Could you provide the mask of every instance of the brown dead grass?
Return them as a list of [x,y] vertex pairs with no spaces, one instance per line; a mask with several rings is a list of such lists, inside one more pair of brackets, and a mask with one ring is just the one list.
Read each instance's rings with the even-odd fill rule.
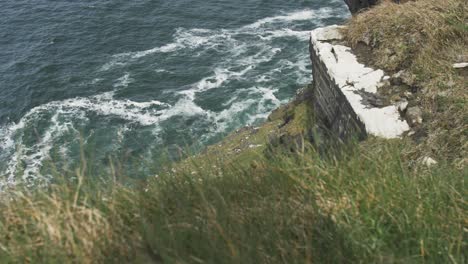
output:
[[129,190],[115,185],[110,192],[108,187],[105,194],[97,192],[92,195],[90,190],[84,190],[80,184],[72,186],[62,183],[58,185],[52,185],[48,190],[38,191],[19,190],[10,193],[0,201],[0,262],[4,263],[19,262],[24,263],[40,261],[42,263],[60,263],[67,262],[92,263],[117,260],[121,257],[129,257],[132,251],[132,244],[128,238],[133,235],[129,230],[130,226],[124,220],[121,209],[128,211],[132,206],[124,203],[136,202],[134,196]]
[[468,60],[468,1],[462,0],[419,0],[400,4],[396,4],[390,1],[384,1],[379,5],[354,17],[350,22],[346,34],[350,45],[356,48],[358,44],[366,43],[371,49],[371,65],[383,69],[391,74],[403,70],[409,72],[411,77],[409,83],[416,91],[414,103],[423,109],[424,124],[413,128],[418,135],[424,135],[422,141],[417,144],[408,147],[407,154],[413,159],[429,156],[448,161],[459,167],[465,167],[468,161],[468,136],[467,79],[467,71],[462,72],[453,69],[452,65],[461,60]]

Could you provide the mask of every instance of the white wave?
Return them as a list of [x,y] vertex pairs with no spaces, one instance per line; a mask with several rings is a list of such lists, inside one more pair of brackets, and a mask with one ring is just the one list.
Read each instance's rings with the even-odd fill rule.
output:
[[94,79],[88,84],[93,85],[94,85],[104,80],[101,78],[96,78]]
[[117,78],[117,82],[114,85],[114,87],[129,87],[127,86],[135,80],[131,78],[130,79],[130,75],[127,71],[127,73],[118,79]]
[[259,104],[255,113],[248,115],[248,119],[247,124],[251,125],[260,120],[265,120],[270,114],[273,110],[279,107],[282,103],[286,103],[287,100],[283,101],[279,100],[274,93],[278,92],[278,89],[274,89],[270,87],[254,87],[251,91],[259,94],[262,96]]
[[215,125],[211,135],[207,136],[212,136],[213,134],[222,133],[226,131],[230,126],[233,119],[237,115],[245,111],[251,106],[258,102],[253,99],[248,99],[246,100],[240,101],[232,104],[229,108],[224,110],[220,112],[209,112],[208,114],[214,121]]
[[[2,174],[6,176],[6,181],[0,183],[0,188],[6,184],[15,184],[18,168],[22,167],[22,177],[26,181],[39,177],[42,181],[47,180],[47,175],[41,175],[41,168],[44,161],[50,158],[50,152],[57,139],[61,138],[67,133],[71,133],[78,139],[80,134],[73,125],[76,119],[87,120],[87,113],[91,112],[100,116],[106,116],[123,119],[130,123],[137,123],[144,126],[156,126],[158,132],[160,122],[164,121],[176,116],[192,116],[196,115],[205,116],[206,120],[212,123],[212,133],[203,136],[204,140],[218,133],[224,132],[234,125],[241,125],[236,123],[238,117],[253,105],[257,105],[257,109],[252,116],[252,122],[259,118],[265,118],[271,110],[281,103],[274,94],[277,90],[261,87],[251,88],[252,92],[261,95],[260,99],[250,99],[232,102],[228,108],[220,112],[215,112],[203,109],[194,102],[195,97],[185,96],[172,106],[155,100],[146,102],[139,102],[123,99],[115,99],[113,91],[94,96],[74,98],[61,101],[55,101],[33,108],[17,123],[0,129],[1,139],[9,144],[3,144],[3,148],[8,147],[13,149],[17,146],[16,150],[10,157],[7,168]],[[36,144],[27,147],[22,141],[22,130],[33,127],[36,121],[43,113],[53,113],[47,128],[43,134],[39,135]],[[117,131],[118,142],[122,142],[125,134],[129,131],[126,125]],[[236,72],[230,72],[231,75],[240,76],[248,70],[247,68]],[[59,152],[66,158],[66,151],[62,148]],[[202,89],[211,89],[216,86],[201,86]],[[270,105],[267,110],[266,104]],[[219,79],[224,80],[225,76]]]
[[0,189],[7,185],[11,185],[15,184],[17,171],[21,168],[22,172],[23,183],[29,183],[33,179],[40,177],[43,182],[48,179],[40,174],[40,169],[44,160],[45,160],[49,157],[49,153],[53,146],[54,139],[61,136],[67,131],[72,131],[78,133],[73,127],[72,122],[63,122],[59,121],[60,112],[56,112],[50,119],[50,124],[48,129],[41,136],[37,135],[37,139],[34,145],[30,147],[24,145],[22,137],[18,137],[17,142],[13,140],[16,133],[25,127],[29,121],[33,121],[32,114],[23,117],[19,123],[8,127],[9,132],[8,139],[13,142],[14,146],[11,147],[17,146],[16,151],[13,150],[13,154],[7,164],[7,168],[3,173],[6,177],[5,181],[0,182]]
[[273,89],[270,87],[258,87],[254,88],[262,95],[262,100],[265,101],[269,101],[273,103],[275,107],[279,106],[281,103],[281,102],[275,95],[276,92],[278,92],[278,89]]
[[[189,85],[188,89],[175,93],[182,97],[172,106],[159,101],[138,102],[125,99],[116,99],[113,92],[87,97],[81,97],[47,103],[30,110],[19,122],[0,128],[0,155],[7,155],[10,159],[7,175],[13,180],[19,164],[25,164],[26,175],[39,174],[41,165],[47,158],[56,139],[65,133],[78,133],[73,130],[74,120],[86,121],[90,113],[102,117],[117,118],[126,121],[117,131],[118,141],[122,142],[128,133],[129,123],[150,126],[156,138],[161,130],[161,123],[177,116],[203,116],[202,120],[212,124],[212,133],[204,135],[202,139],[208,139],[214,135],[240,125],[244,125],[247,116],[247,123],[251,124],[267,117],[271,111],[284,102],[276,97],[277,90],[272,87],[286,69],[289,78],[296,78],[298,83],[307,83],[310,79],[307,56],[293,56],[285,60],[276,60],[275,69],[264,72],[255,70],[263,63],[269,62],[284,55],[283,47],[275,44],[278,38],[290,38],[306,42],[308,38],[308,31],[297,31],[290,28],[291,22],[311,20],[316,25],[320,25],[324,19],[340,15],[336,9],[321,8],[317,10],[304,10],[261,19],[249,25],[233,29],[176,29],[171,43],[145,50],[117,54],[101,67],[101,72],[135,63],[148,56],[170,55],[175,56],[179,53],[187,53],[194,57],[214,51],[222,54],[223,59],[213,65],[213,72],[208,76],[201,76],[199,81]],[[256,83],[260,86],[246,89],[253,95],[247,99],[241,99],[236,93],[242,90],[226,91],[226,95],[232,97],[223,104],[227,108],[218,112],[203,109],[195,103],[197,95],[212,89],[225,88],[233,80],[247,80],[257,75]],[[22,141],[22,132],[34,126],[35,122],[43,113],[53,114],[46,132],[42,133],[36,145],[27,147]],[[115,81],[114,87],[127,87],[133,80],[127,71],[123,76]],[[170,72],[156,63],[155,73]],[[91,84],[97,84],[102,79],[95,79]],[[66,156],[66,152],[62,147],[61,154]]]
[[11,136],[14,130],[14,128],[10,126],[3,126],[5,127],[0,127],[0,151],[1,149],[0,156],[5,152],[5,151],[14,147],[14,141]]
[[[26,115],[22,117],[18,123],[11,124],[0,129],[1,147],[2,153],[11,153],[6,170],[0,174],[6,175],[6,182],[0,183],[0,189],[2,184],[13,184],[19,167],[23,167],[22,175],[25,180],[40,177],[45,178],[40,173],[43,161],[49,158],[49,153],[54,145],[56,139],[58,139],[68,132],[72,132],[76,137],[80,137],[79,132],[74,129],[73,124],[79,120],[87,120],[87,113],[92,113],[102,116],[112,117],[122,119],[132,123],[137,123],[143,126],[153,126],[166,119],[172,117],[167,113],[167,109],[170,109],[170,105],[156,100],[145,102],[137,102],[126,99],[115,99],[113,91],[94,96],[74,98],[61,101],[54,101],[31,109]],[[23,136],[24,130],[35,127],[35,122],[47,113],[53,113],[52,117],[49,119],[47,129],[41,135],[37,135],[37,141],[33,146],[27,146],[23,141]],[[193,112],[184,112],[184,114],[193,114]],[[179,113],[173,112],[173,116]]]
[[158,115],[160,114],[160,110],[152,109],[156,106],[168,106],[166,104],[156,100],[145,102],[137,102],[126,99],[119,100],[114,98],[114,92],[109,92],[87,98],[75,98],[62,101],[52,102],[42,106],[45,108],[59,108],[64,110],[62,111],[69,111],[74,112],[78,111],[83,112],[93,112],[103,116],[114,116],[129,121],[135,122],[145,126],[153,125],[159,121]]
[[[195,88],[197,92],[200,92],[208,90],[219,87],[227,80],[228,80],[230,76],[229,71],[228,71],[224,69],[215,69],[214,72],[215,72],[214,76],[205,77],[200,81],[196,84],[196,88]],[[188,91],[184,91],[183,94],[185,94],[185,92],[190,92]]]
[[226,31],[220,30],[214,35],[212,30],[198,29],[191,29],[187,30],[179,27],[174,35],[174,42],[158,47],[152,48],[147,50],[122,53],[113,55],[111,61],[102,66],[100,70],[103,71],[107,71],[113,68],[126,65],[130,62],[134,61],[147,56],[159,53],[169,53],[178,51],[184,49],[194,49],[211,43],[213,46],[219,43],[224,39],[230,38],[230,34]]
[[301,84],[306,84],[311,82],[312,70],[307,68],[307,67],[310,63],[308,59],[304,58],[302,59],[297,61],[294,65],[296,67],[297,71],[295,71],[296,77],[297,75],[296,83]]
[[186,96],[190,100],[194,100],[197,93],[204,92],[213,89],[221,87],[225,82],[240,78],[248,72],[253,69],[253,65],[248,65],[239,71],[231,71],[225,68],[216,68],[214,71],[214,75],[209,76],[202,79],[198,82],[192,85],[193,88],[178,92],[180,94]]
[[[263,41],[271,41],[272,39],[284,37],[295,37],[305,41],[308,37],[308,31],[295,31],[285,26],[281,29],[270,25],[279,22],[283,22],[288,23],[298,21],[313,20],[315,24],[319,24],[321,20],[332,17],[337,15],[336,10],[328,7],[324,7],[316,10],[304,10],[287,13],[282,15],[264,18],[246,26],[235,29],[218,29],[212,30],[208,29],[196,28],[190,29],[178,28],[173,37],[174,39],[172,43],[142,51],[129,52],[113,55],[111,61],[101,67],[101,71],[107,71],[115,67],[123,66],[135,60],[151,55],[159,53],[168,53],[177,52],[183,50],[194,50],[202,46],[204,50],[217,49],[220,45],[238,49],[239,44],[244,47],[247,44],[237,40],[236,36],[243,35],[248,35],[260,38]],[[247,43],[248,47],[253,44]]]
[[172,107],[170,108],[166,111],[160,116],[160,120],[167,120],[172,117],[177,116],[187,116],[202,115],[206,115],[207,113],[206,111],[194,103],[194,101],[188,98],[182,98]]
[[333,16],[333,9],[328,7],[324,7],[316,10],[304,10],[293,12],[288,13],[284,15],[277,16],[264,18],[246,26],[246,28],[258,28],[264,26],[265,24],[269,24],[277,22],[288,22],[306,20],[317,19],[321,19]]
[[[167,53],[172,52],[184,47],[184,46],[179,43],[171,43],[160,47],[154,48],[148,50],[130,53],[121,54],[124,55],[130,55],[132,59],[136,59],[147,56],[148,55],[156,53]],[[117,55],[120,56],[122,55]]]
[[118,66],[121,67],[127,65],[127,62],[123,61],[119,61],[119,60],[114,59],[104,64],[100,69],[100,71],[107,71]]
[[277,38],[294,37],[298,39],[303,41],[308,39],[310,34],[310,31],[297,31],[286,28],[287,29],[275,30],[265,31],[263,35],[259,35],[260,38],[265,41],[270,41]]
[[269,47],[265,45],[266,46],[262,46],[262,50],[254,55],[245,57],[238,58],[237,62],[235,63],[238,63],[242,65],[247,65],[253,68],[261,63],[268,62],[270,61],[279,53],[280,49],[276,48]]
[[[277,108],[282,103],[274,94],[279,90],[268,87],[253,87],[251,88],[238,90],[238,92],[245,91],[257,95],[255,98],[245,99],[240,99],[235,95],[226,103],[222,104],[228,108],[218,112],[203,109],[194,103],[196,92],[200,92],[200,90],[192,90],[181,92],[185,96],[182,98],[161,117],[167,118],[178,115],[182,116],[197,115],[204,116],[205,120],[213,124],[210,127],[210,133],[206,134],[202,136],[202,141],[207,140],[216,135],[228,131],[228,129],[241,125],[238,119],[240,116],[245,115],[247,110],[256,104],[256,108],[253,114],[247,114],[249,119],[247,125],[251,124],[261,119],[265,119],[273,109]],[[216,86],[209,86],[211,89]]]
[[[30,179],[41,175],[40,173],[40,169],[44,160],[48,158],[50,151],[54,145],[54,138],[59,137],[62,135],[72,127],[72,124],[68,122],[63,123],[58,120],[59,116],[59,112],[56,112],[50,120],[51,124],[44,134],[32,148],[28,148],[22,147],[19,154],[22,156],[22,160],[24,164],[24,169],[22,177],[26,182]],[[14,172],[12,171],[17,168],[17,163],[10,163],[9,166],[8,171]]]
[[[260,120],[266,119],[271,112],[273,110],[283,103],[285,103],[284,101],[280,101],[274,94],[279,90],[268,87],[259,87],[257,86],[242,90],[257,95],[255,97],[245,100],[240,100],[239,98],[235,97],[229,100],[229,102],[225,104],[225,106],[230,105],[227,109],[222,110],[221,112],[205,111],[207,116],[215,125],[212,130],[211,133],[203,136],[204,139],[208,139],[217,134],[226,132],[228,129],[241,125],[236,123],[236,119],[243,115],[247,115],[248,119],[244,125],[251,125]],[[249,114],[246,111],[249,109],[255,111]],[[254,105],[256,109],[251,109]]]
[[271,76],[268,74],[262,74],[264,75],[260,75],[255,81],[258,83],[268,82],[271,81]]

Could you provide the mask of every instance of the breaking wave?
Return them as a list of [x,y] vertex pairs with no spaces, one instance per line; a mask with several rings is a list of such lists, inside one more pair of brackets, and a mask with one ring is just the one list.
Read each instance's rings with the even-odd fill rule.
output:
[[[114,133],[116,139],[108,143],[116,145],[120,144],[143,127],[145,131],[151,131],[151,140],[146,144],[161,144],[161,137],[168,122],[173,123],[180,119],[195,118],[199,117],[201,124],[199,128],[193,128],[199,141],[206,142],[215,136],[229,131],[243,125],[253,124],[267,117],[270,112],[290,98],[286,96],[278,96],[279,92],[289,89],[296,89],[310,81],[310,71],[307,50],[308,31],[291,28],[291,22],[314,20],[315,27],[322,25],[327,18],[344,16],[346,9],[321,8],[316,10],[305,10],[262,19],[243,27],[232,29],[192,29],[178,28],[173,36],[173,42],[162,46],[140,51],[122,53],[111,56],[108,62],[98,69],[104,76],[93,80],[89,85],[100,85],[105,78],[106,74],[116,72],[120,77],[113,79],[111,87],[112,91],[86,97],[79,97],[58,101],[53,101],[33,108],[17,122],[4,125],[0,130],[0,174],[3,178],[0,182],[0,189],[21,179],[32,182],[39,178],[47,180],[50,175],[45,174],[40,170],[45,161],[51,158],[52,150],[66,160],[72,144],[80,144],[80,137],[88,138],[100,131],[95,125],[103,122],[102,133]],[[153,73],[173,75],[174,71],[158,61],[166,56],[179,56],[204,59],[214,52],[222,59],[212,65],[211,73],[201,77],[197,81],[178,89],[165,89],[163,95],[171,98],[162,97],[157,100],[141,101],[126,99],[119,95],[120,90],[130,89],[132,84],[138,82],[138,76],[127,66],[136,65],[142,60],[151,60],[154,67]],[[215,90],[219,92],[217,105],[223,109],[213,109],[202,102]],[[304,43],[302,51],[288,52],[289,45],[286,40]],[[293,88],[280,81],[286,78],[295,84]]]

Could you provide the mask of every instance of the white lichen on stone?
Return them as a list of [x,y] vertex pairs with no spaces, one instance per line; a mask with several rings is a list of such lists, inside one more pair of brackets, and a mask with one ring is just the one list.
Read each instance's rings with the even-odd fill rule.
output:
[[402,120],[398,111],[398,106],[392,105],[383,108],[371,107],[362,103],[363,99],[358,91],[364,91],[370,93],[376,93],[380,83],[387,78],[382,70],[375,70],[359,63],[355,55],[351,52],[351,48],[342,45],[330,43],[334,40],[344,39],[338,30],[342,27],[336,25],[314,30],[311,34],[311,44],[320,60],[325,66],[331,78],[341,90],[346,97],[355,112],[366,128],[367,133],[376,136],[387,138],[396,138],[401,136],[404,132],[409,130],[409,126],[406,121]]

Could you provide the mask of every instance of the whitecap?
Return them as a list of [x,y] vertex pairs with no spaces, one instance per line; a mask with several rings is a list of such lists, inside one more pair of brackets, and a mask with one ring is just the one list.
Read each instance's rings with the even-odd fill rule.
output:
[[116,80],[118,81],[114,84],[114,87],[129,87],[127,86],[135,80],[131,78],[130,79],[130,74],[128,72],[123,75],[123,76]]
[[236,36],[241,35],[250,35],[259,38],[264,41],[271,41],[272,39],[286,37],[295,37],[301,40],[307,40],[308,36],[308,31],[297,31],[290,29],[286,26],[281,29],[275,29],[278,27],[271,25],[277,23],[288,23],[296,21],[301,21],[312,20],[316,25],[320,25],[324,19],[336,16],[342,16],[347,12],[345,8],[340,9],[327,7],[323,7],[315,10],[311,9],[302,10],[286,13],[281,15],[263,18],[251,24],[235,29],[212,29],[194,28],[190,29],[182,28],[177,28],[174,34],[172,42],[164,45],[145,50],[117,54],[113,55],[111,60],[101,67],[101,71],[106,71],[116,67],[120,67],[139,59],[153,54],[178,52],[182,50],[192,50],[202,47],[202,51],[193,52],[193,56],[200,56],[201,53],[211,49],[219,49],[220,46],[224,47],[227,46],[229,50],[243,48],[247,46],[254,46],[259,43],[243,43],[236,40]]
[[193,88],[185,90],[178,92],[180,94],[186,96],[190,100],[194,100],[197,93],[203,92],[220,87],[228,81],[231,81],[244,75],[248,72],[254,68],[249,63],[245,63],[248,65],[239,71],[231,71],[226,68],[216,68],[213,75],[206,77],[202,79],[198,82],[192,85]]
[[122,55],[127,55],[131,56],[132,59],[136,59],[150,55],[156,53],[167,53],[176,51],[179,49],[183,48],[184,46],[179,43],[172,43],[159,47],[153,48],[148,50],[135,52],[131,53],[124,54]]
[[[1,128],[0,133],[1,151],[7,156],[2,158],[2,161],[9,157],[6,169],[1,174],[6,176],[6,181],[0,185],[14,183],[19,167],[23,167],[21,173],[24,180],[28,180],[31,178],[41,178],[44,180],[46,177],[41,174],[40,170],[44,161],[49,158],[49,153],[56,142],[55,140],[62,137],[65,133],[70,133],[74,134],[75,138],[79,138],[80,134],[73,126],[77,120],[87,121],[87,113],[93,113],[105,117],[109,117],[122,119],[130,123],[136,123],[143,126],[157,126],[158,123],[170,117],[167,112],[171,106],[165,103],[155,100],[144,102],[138,102],[125,99],[118,99],[114,98],[114,92],[107,92],[96,96],[72,98],[60,101],[53,101],[39,106],[32,109],[16,123],[10,124]],[[48,119],[48,125],[46,130],[42,134],[38,135],[37,141],[33,146],[28,146],[23,143],[23,134],[25,130],[35,126],[35,122],[41,118],[46,113],[52,113],[52,117]],[[186,114],[192,114],[192,112],[186,112]]]
[[289,29],[285,28],[287,29],[275,30],[265,31],[265,33],[264,34],[259,36],[262,40],[266,41],[270,41],[276,38],[294,37],[298,39],[303,41],[308,39],[310,35],[310,31],[297,31]]
[[294,12],[286,13],[285,15],[281,15],[277,16],[264,18],[246,26],[246,28],[258,28],[263,26],[267,24],[278,22],[288,22],[306,20],[317,19],[321,19],[333,16],[333,9],[328,7],[324,7],[316,10],[302,10]]

